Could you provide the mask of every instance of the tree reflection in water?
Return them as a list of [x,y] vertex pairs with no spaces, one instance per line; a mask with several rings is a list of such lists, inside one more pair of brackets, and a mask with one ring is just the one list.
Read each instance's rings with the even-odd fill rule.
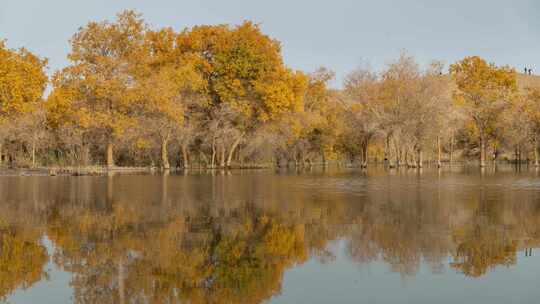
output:
[[26,289],[35,283],[47,277],[43,269],[48,260],[47,250],[42,244],[40,240],[40,233],[34,229],[28,229],[8,224],[0,218],[0,301],[4,301],[12,292],[19,288]]
[[[167,176],[118,176],[87,178],[34,179],[30,185],[31,191],[17,184],[29,181],[0,181],[4,201],[0,231],[0,297],[5,297],[16,288],[26,288],[46,277],[43,268],[49,258],[41,240],[46,234],[54,244],[53,262],[73,275],[71,282],[76,303],[260,303],[281,292],[284,272],[312,258],[327,262],[334,258],[328,244],[335,240],[344,240],[349,258],[361,264],[382,261],[404,277],[413,277],[424,263],[438,274],[451,268],[467,276],[480,277],[499,265],[509,267],[518,263],[518,250],[536,247],[540,234],[540,217],[539,194],[533,191],[511,191],[483,185],[469,188],[431,181],[427,176],[391,176],[375,172],[369,176],[369,184],[360,176],[277,176],[266,174]],[[472,176],[460,176],[472,183],[478,183]]]

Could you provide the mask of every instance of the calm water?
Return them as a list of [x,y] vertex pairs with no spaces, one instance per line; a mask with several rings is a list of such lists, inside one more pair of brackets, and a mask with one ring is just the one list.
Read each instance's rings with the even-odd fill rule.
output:
[[388,173],[374,168],[367,173],[340,171],[278,174],[266,171],[219,174],[190,173],[186,175],[120,175],[109,177],[0,177],[0,302],[18,303],[415,303],[537,303],[540,296],[540,175],[533,170],[516,171],[504,167],[497,172],[457,169],[453,171],[408,171]]

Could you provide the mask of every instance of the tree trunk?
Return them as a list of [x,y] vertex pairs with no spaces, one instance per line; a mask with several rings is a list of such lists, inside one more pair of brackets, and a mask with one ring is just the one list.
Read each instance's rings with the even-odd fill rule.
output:
[[452,133],[452,135],[450,145],[449,158],[450,166],[452,165],[453,161],[453,157],[454,141],[454,137]]
[[385,165],[391,166],[390,165],[390,141],[389,136],[386,137],[385,146],[384,157]]
[[222,143],[221,148],[220,155],[221,153],[220,162],[220,167],[224,168],[226,164],[225,153],[226,153],[224,145]]
[[106,153],[107,168],[113,168],[114,166],[113,147],[113,145],[112,140],[109,140],[107,144]]
[[84,144],[82,144],[81,151],[81,161],[82,165],[87,166],[89,162],[89,149],[88,145]]
[[168,151],[167,147],[168,143],[168,139],[167,137],[162,140],[161,151],[162,165],[164,170],[168,170],[170,169],[170,165],[168,157]]
[[401,164],[400,159],[401,161],[401,151],[400,153],[399,148],[395,142],[394,140],[394,144],[396,152],[396,168],[400,168],[399,167]]
[[409,153],[410,157],[408,163],[410,168],[415,168],[417,167],[416,158],[416,152],[414,148],[413,148],[409,150]]
[[485,140],[484,136],[480,136],[480,167],[484,167],[486,166],[485,161]]
[[538,151],[538,144],[536,138],[533,143],[534,160],[534,166],[537,167],[539,166]]
[[189,164],[189,153],[188,148],[186,144],[182,144],[181,149],[182,152],[183,166],[184,169],[188,169],[190,167]]
[[[205,153],[201,151],[199,151],[199,163],[200,165],[201,161],[200,162],[201,158],[204,165],[204,168],[208,168],[208,162],[209,164],[208,158],[206,154],[207,153]],[[199,168],[201,167],[199,164]]]
[[404,166],[409,167],[409,156],[408,149],[405,149],[404,154]]
[[280,168],[281,167],[280,162],[280,157],[276,154],[278,153],[274,153],[275,163],[276,168]]
[[417,163],[418,168],[423,168],[423,156],[422,149],[418,149],[418,165]]
[[369,142],[366,138],[365,144],[363,148],[363,162],[362,166],[363,168],[367,168],[368,166],[368,156],[369,158],[368,151]]
[[437,136],[437,154],[438,152],[437,159],[437,167],[440,168],[441,168],[442,164],[441,159],[441,147],[440,138],[441,137]]
[[3,145],[1,144],[3,144],[0,140],[0,167],[3,163],[3,149],[2,151]]
[[36,148],[36,144],[34,139],[32,142],[31,152],[32,164],[32,168],[35,168],[35,162]]
[[216,150],[215,139],[213,139],[212,144],[212,149],[211,164],[211,168],[214,168],[215,166]]
[[242,135],[238,137],[231,147],[231,148],[228,155],[227,162],[227,167],[229,167],[231,166],[232,158],[236,149],[240,143],[241,139],[242,139],[243,135]]

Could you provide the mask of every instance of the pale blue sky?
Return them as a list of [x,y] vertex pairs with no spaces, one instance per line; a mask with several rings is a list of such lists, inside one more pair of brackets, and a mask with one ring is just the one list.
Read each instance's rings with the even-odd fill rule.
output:
[[67,64],[66,55],[69,49],[68,40],[78,28],[91,20],[112,19],[116,13],[124,9],[135,9],[143,14],[148,23],[156,27],[169,26],[179,29],[199,24],[239,23],[246,19],[260,23],[264,31],[282,42],[285,62],[293,68],[311,71],[320,66],[326,66],[337,72],[337,86],[346,74],[359,65],[367,63],[377,70],[397,57],[404,48],[423,64],[435,59],[451,63],[467,55],[479,55],[499,64],[509,64],[521,71],[524,65],[540,69],[540,9],[540,2],[532,0],[456,0],[452,1],[440,0],[379,0],[375,1],[349,0],[316,1],[312,0],[279,0],[267,1],[245,0],[28,0],[0,0],[0,38],[7,39],[10,47],[24,46],[37,53],[50,59],[51,71]]

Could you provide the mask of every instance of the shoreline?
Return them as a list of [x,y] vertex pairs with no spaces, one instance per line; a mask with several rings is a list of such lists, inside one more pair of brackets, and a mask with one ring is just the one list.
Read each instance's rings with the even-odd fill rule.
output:
[[109,168],[105,166],[69,167],[50,167],[28,168],[4,168],[0,167],[0,177],[7,176],[100,176],[118,173],[141,173],[168,172],[196,171],[201,170],[211,171],[224,170],[266,170],[271,169],[271,167],[261,165],[257,166],[245,166],[219,167],[207,168],[203,167],[185,168],[175,168],[165,169],[157,167],[117,167]]
[[187,168],[176,167],[168,169],[164,169],[160,167],[126,167],[118,166],[110,168],[103,166],[84,166],[76,167],[72,166],[58,167],[14,168],[0,166],[0,177],[17,176],[104,176],[116,174],[148,174],[169,172],[170,173],[176,173],[180,172],[184,173],[191,172],[240,171],[244,170],[248,171],[255,170],[298,170],[335,167],[350,169],[357,169],[363,171],[369,168],[379,168],[383,167],[390,171],[433,169],[466,168],[475,168],[479,170],[483,169],[496,168],[499,166],[516,166],[520,168],[526,167],[539,168],[530,163],[525,163],[517,164],[506,161],[500,161],[495,164],[492,163],[482,168],[476,164],[466,161],[455,161],[451,163],[445,162],[439,167],[434,162],[426,162],[423,168],[407,165],[389,167],[382,163],[372,163],[367,167],[355,164],[329,163],[325,165],[317,163],[307,166],[287,166],[277,167],[270,164],[251,165],[224,167],[200,167],[198,166]]

